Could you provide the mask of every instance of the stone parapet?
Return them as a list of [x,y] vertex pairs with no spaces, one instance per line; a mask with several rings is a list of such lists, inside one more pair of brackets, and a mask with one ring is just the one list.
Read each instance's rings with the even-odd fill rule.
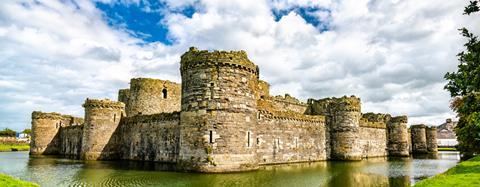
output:
[[124,109],[125,105],[124,103],[116,101],[112,101],[108,99],[91,99],[87,98],[82,106],[85,108],[105,108],[120,109]]
[[257,67],[254,63],[249,60],[245,51],[215,51],[211,52],[207,50],[199,50],[195,47],[191,47],[189,51],[185,53],[181,56],[181,70],[193,68],[206,65],[227,66],[233,68],[237,68],[244,69],[252,73],[257,74]]
[[363,113],[361,118],[369,122],[376,122],[385,123],[391,119],[391,115],[390,114],[372,113],[368,112],[370,113]]
[[275,119],[291,120],[298,121],[310,122],[325,123],[325,116],[317,115],[306,115],[298,113],[292,112],[288,112],[276,111],[272,112],[264,110],[259,110],[259,113],[268,118]]

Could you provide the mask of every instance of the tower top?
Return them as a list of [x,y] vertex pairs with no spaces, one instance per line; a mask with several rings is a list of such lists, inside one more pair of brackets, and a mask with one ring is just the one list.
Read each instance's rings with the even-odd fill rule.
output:
[[242,50],[238,51],[217,51],[199,50],[194,47],[190,47],[189,51],[185,52],[181,57],[181,69],[190,68],[198,66],[210,64],[230,66],[247,69],[253,72],[257,72],[257,67],[254,63],[249,60],[246,52]]
[[102,108],[106,108],[123,109],[125,106],[125,104],[121,102],[113,101],[112,101],[108,99],[91,99],[87,98],[82,106],[86,108],[91,107]]

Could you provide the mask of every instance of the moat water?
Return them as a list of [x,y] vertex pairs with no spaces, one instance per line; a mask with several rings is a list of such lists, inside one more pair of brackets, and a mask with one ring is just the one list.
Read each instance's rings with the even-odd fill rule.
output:
[[43,186],[126,186],[240,186],[270,186],[274,187],[283,186],[329,186],[333,187],[364,186],[409,186],[420,180],[445,171],[456,165],[460,158],[458,152],[441,152],[435,156],[426,156],[406,158],[378,158],[355,162],[346,162],[330,161],[310,163],[269,166],[262,167],[258,171],[223,174],[211,174],[187,173],[163,171],[166,166],[164,165],[146,162],[119,162],[91,161],[87,162],[53,157],[30,158],[27,152],[0,152],[0,172],[5,173],[26,180],[33,181]]

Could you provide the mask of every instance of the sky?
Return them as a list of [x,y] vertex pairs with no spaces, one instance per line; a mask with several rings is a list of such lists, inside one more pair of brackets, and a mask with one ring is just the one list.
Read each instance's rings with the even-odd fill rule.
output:
[[288,93],[304,101],[309,98],[340,97],[346,95],[356,95],[362,99],[362,112],[389,113],[393,115],[409,115],[409,124],[437,125],[456,115],[449,109],[450,94],[443,89],[446,82],[443,77],[445,73],[455,71],[458,63],[456,54],[464,49],[463,44],[466,40],[459,35],[458,29],[466,26],[476,34],[480,33],[480,23],[478,17],[462,15],[466,1],[404,0],[296,0],[156,0],[101,0],[95,1],[11,0],[0,3],[0,128],[19,130],[30,127],[32,111],[37,110],[83,116],[82,104],[86,98],[108,98],[116,101],[118,88],[129,88],[129,80],[134,77],[148,77],[180,81],[179,58],[190,46],[211,50],[245,50],[251,60],[260,67],[260,78],[271,83],[271,95],[281,95]]

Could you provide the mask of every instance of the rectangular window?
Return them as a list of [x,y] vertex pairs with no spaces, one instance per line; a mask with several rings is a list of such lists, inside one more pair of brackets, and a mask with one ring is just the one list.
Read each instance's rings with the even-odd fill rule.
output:
[[250,142],[251,134],[248,130],[247,135],[247,147],[250,147]]
[[213,143],[213,131],[209,131],[209,143]]

